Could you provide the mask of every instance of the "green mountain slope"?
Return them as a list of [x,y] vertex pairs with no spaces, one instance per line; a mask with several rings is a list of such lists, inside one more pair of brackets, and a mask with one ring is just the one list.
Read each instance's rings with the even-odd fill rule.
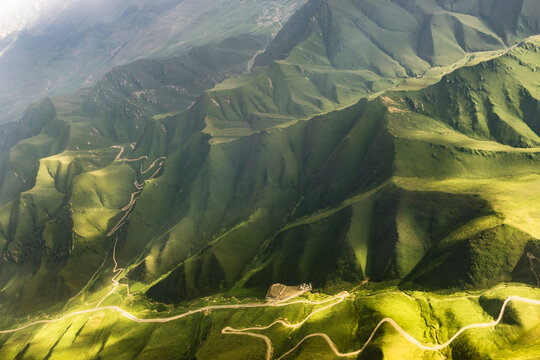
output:
[[[355,281],[366,275],[377,280],[394,280],[406,277],[424,257],[432,259],[436,248],[446,244],[456,231],[470,234],[461,240],[468,244],[479,233],[485,241],[512,233],[516,237],[515,256],[498,278],[493,276],[490,264],[479,270],[475,261],[460,267],[462,274],[450,277],[460,286],[487,285],[510,279],[514,268],[525,255],[525,247],[535,246],[534,236],[522,234],[514,227],[530,233],[529,223],[512,219],[508,229],[506,217],[514,217],[492,204],[481,189],[461,195],[461,191],[420,191],[401,187],[401,182],[413,184],[421,179],[488,179],[536,174],[537,150],[520,143],[508,143],[497,131],[482,138],[459,127],[449,114],[439,115],[430,111],[456,111],[460,119],[467,119],[465,111],[460,112],[462,96],[483,96],[483,102],[493,103],[502,124],[507,113],[534,101],[530,94],[536,83],[536,69],[530,66],[537,57],[537,43],[532,41],[499,58],[457,71],[445,77],[440,83],[417,92],[395,92],[372,102],[361,102],[353,107],[292,125],[285,129],[278,128],[232,142],[212,146],[188,196],[189,208],[181,223],[189,220],[208,232],[215,232],[209,247],[187,261],[166,278],[152,287],[149,294],[161,300],[173,300],[167,289],[175,289],[185,281],[192,284],[179,298],[200,296],[197,289],[209,286],[204,280],[197,285],[198,266],[206,263],[208,256],[217,258],[224,269],[215,273],[230,286],[245,272],[247,278],[246,286],[265,286],[278,281],[293,283],[311,281],[317,286],[326,286],[335,281]],[[527,118],[518,113],[512,120],[522,119],[519,136],[533,140]],[[165,249],[169,241],[179,242],[178,237],[165,233],[158,248]],[[140,233],[136,211],[127,232]],[[223,219],[225,233],[205,217]],[[484,107],[473,111],[477,118],[492,116]],[[141,271],[143,278],[152,279],[151,271]],[[191,262],[196,263],[193,274],[187,264]],[[243,247],[243,252],[234,251],[234,244]],[[476,251],[466,244],[462,251]],[[502,88],[509,96],[499,96]],[[481,272],[469,279],[473,270]],[[448,209],[437,210],[445,203]],[[474,88],[492,89],[483,92]],[[185,238],[194,238],[190,232]]]
[[227,78],[245,72],[249,62],[263,46],[265,39],[261,37],[246,35],[226,39],[219,43],[193,48],[186,54],[177,58],[157,59],[144,59],[115,69],[109,73],[92,88],[82,108],[83,113],[91,117],[101,114],[117,119],[125,119],[146,117],[156,114],[162,114],[172,112],[180,112],[191,106],[203,92],[210,89]]
[[44,97],[71,93],[82,87],[92,86],[114,67],[132,62],[138,59],[151,57],[178,56],[194,47],[219,42],[228,38],[246,34],[264,37],[268,40],[304,1],[300,0],[220,0],[216,1],[202,0],[120,0],[112,2],[104,0],[95,0],[90,3],[80,0],[75,0],[63,3],[43,14],[30,26],[0,42],[0,105],[3,110],[0,116],[0,123],[19,120],[27,105]]
[[[5,284],[17,267],[30,268],[29,280],[12,282],[2,291],[6,299],[15,299],[22,310],[25,301],[12,295],[23,285],[43,280],[31,272],[45,270],[43,261],[58,249],[67,262],[61,272],[73,277],[72,267],[90,251],[106,251],[110,242],[106,235],[123,215],[122,207],[130,201],[134,180],[141,182],[151,174],[141,172],[161,156],[168,156],[164,170],[143,188],[124,231],[119,233],[123,249],[118,258],[132,267],[129,280],[149,285],[148,296],[171,303],[237,286],[262,289],[274,282],[313,282],[318,288],[342,281],[356,282],[367,276],[377,281],[406,279],[427,287],[434,284],[425,275],[424,263],[437,260],[436,252],[467,252],[482,257],[473,247],[478,232],[484,240],[516,233],[515,257],[496,279],[489,271],[493,259],[481,270],[476,259],[452,276],[453,286],[487,286],[513,279],[513,271],[528,249],[537,245],[528,226],[511,211],[496,206],[483,190],[424,190],[416,188],[417,179],[468,179],[475,180],[534,174],[537,160],[536,149],[509,142],[498,133],[480,135],[458,125],[471,123],[470,113],[459,110],[464,94],[481,94],[484,98],[476,103],[493,103],[499,122],[505,124],[505,116],[529,103],[526,111],[534,113],[530,105],[537,72],[530,65],[536,59],[537,44],[534,39],[500,57],[447,75],[440,83],[419,91],[394,92],[372,101],[362,101],[352,107],[281,128],[275,128],[231,142],[208,144],[208,137],[200,132],[204,125],[190,115],[202,110],[199,101],[189,112],[160,120],[146,120],[142,136],[133,150],[126,144],[122,158],[150,157],[133,163],[113,162],[121,148],[111,148],[113,140],[97,127],[96,142],[102,141],[101,150],[78,150],[69,144],[84,130],[91,130],[91,123],[71,124],[68,151],[40,160],[35,184],[19,197],[4,204]],[[16,157],[16,149],[30,149],[34,146],[53,146],[52,136],[43,133],[17,145],[9,153]],[[92,272],[90,267],[78,279],[63,280],[75,291]],[[519,136],[534,144],[527,118],[523,118]],[[483,106],[475,112],[476,116],[491,116]],[[462,91],[473,87],[493,90],[469,92]],[[60,298],[70,293],[66,288],[57,290]],[[499,94],[500,84],[504,82],[505,96]],[[7,179],[22,182],[16,173]],[[452,267],[451,260],[436,266]],[[450,204],[444,211],[438,210],[442,204]],[[59,226],[73,223],[72,230]],[[28,220],[37,225],[29,229]],[[26,296],[35,297],[33,289]],[[457,110],[446,104],[457,104]],[[450,113],[439,114],[440,108]]]
[[[208,94],[205,118],[207,132],[219,141],[226,141],[281,124],[285,124],[342,107],[370,94],[394,87],[406,78],[421,77],[434,66],[449,66],[470,57],[472,53],[500,49],[514,44],[517,38],[522,38],[524,30],[530,35],[538,33],[534,20],[540,17],[537,9],[531,12],[527,27],[512,30],[497,31],[490,22],[486,22],[477,9],[469,9],[465,14],[453,12],[435,2],[421,1],[410,9],[398,2],[385,1],[383,5],[379,2],[343,0],[330,2],[321,0],[310,2],[297,12],[264,52],[256,58],[253,66],[265,68],[252,79],[226,81]],[[493,3],[492,8],[493,13],[502,12],[504,7],[502,3]]]
[[[69,358],[77,349],[83,358],[172,358],[199,359],[265,358],[264,341],[222,330],[268,324],[277,319],[299,322],[322,305],[298,304],[286,309],[275,307],[198,311],[203,305],[259,303],[270,285],[311,283],[316,290],[299,298],[315,301],[341,301],[327,313],[310,317],[303,326],[266,328],[276,359],[291,350],[290,358],[334,358],[323,338],[306,338],[324,331],[342,351],[360,350],[382,318],[390,317],[423,344],[442,344],[465,325],[496,320],[505,299],[513,294],[538,299],[536,256],[540,257],[540,208],[539,37],[522,38],[539,31],[536,2],[522,0],[511,6],[506,1],[338,1],[311,1],[294,15],[263,53],[258,34],[247,35],[196,48],[177,58],[143,60],[113,70],[92,88],[70,96],[47,99],[30,107],[21,122],[4,129],[0,169],[0,331],[50,316],[82,310],[84,314],[0,336],[0,358]],[[413,358],[440,359],[514,358],[539,348],[537,305],[517,302],[511,304],[496,329],[474,329],[437,351],[416,347],[385,323],[358,358]],[[195,315],[168,323],[131,323],[115,309],[100,306],[118,306],[141,318],[164,318],[193,309]],[[357,290],[369,277],[368,290]],[[331,296],[346,288],[351,294]]]

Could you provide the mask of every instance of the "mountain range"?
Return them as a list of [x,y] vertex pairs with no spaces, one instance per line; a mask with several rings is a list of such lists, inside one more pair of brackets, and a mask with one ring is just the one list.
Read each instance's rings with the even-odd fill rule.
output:
[[[0,138],[0,331],[51,318],[60,320],[0,336],[0,358],[69,358],[76,352],[86,359],[182,358],[189,359],[298,358],[336,359],[345,356],[367,359],[521,359],[540,351],[540,317],[537,262],[540,252],[540,172],[540,4],[533,0],[352,0],[183,2],[114,4],[107,37],[131,38],[112,58],[95,52],[94,27],[77,46],[81,55],[52,60],[42,48],[30,47],[48,63],[16,66],[33,77],[30,67],[63,74],[51,76],[68,95],[45,97],[29,106],[19,121],[1,125]],[[254,309],[272,284],[312,284],[313,291],[299,295],[306,302],[281,303]],[[49,93],[26,90],[46,79],[37,74],[28,86],[5,92],[8,116],[18,113],[16,107]],[[56,44],[67,28],[28,39],[23,33],[0,61],[0,68],[21,56],[15,49],[42,37]],[[447,344],[435,350],[423,348],[380,319],[390,319],[421,344]],[[165,319],[179,315],[177,322],[137,324],[119,308],[140,319]],[[4,86],[21,79],[19,72],[1,70]],[[451,338],[468,325],[498,321],[494,324]],[[253,330],[280,318],[290,323]],[[99,79],[90,87],[80,81],[89,74]],[[180,26],[179,13],[189,18],[187,27]],[[133,21],[146,17],[142,29]],[[322,317],[323,304],[333,313]],[[77,64],[74,70],[65,70],[65,64]]]

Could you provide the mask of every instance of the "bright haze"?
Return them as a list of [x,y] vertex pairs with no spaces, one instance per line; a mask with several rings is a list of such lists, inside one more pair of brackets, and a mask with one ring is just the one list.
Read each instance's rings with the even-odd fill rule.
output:
[[28,24],[37,19],[40,14],[53,4],[58,2],[58,0],[2,0],[0,3],[0,38],[3,38],[12,33],[21,30]]

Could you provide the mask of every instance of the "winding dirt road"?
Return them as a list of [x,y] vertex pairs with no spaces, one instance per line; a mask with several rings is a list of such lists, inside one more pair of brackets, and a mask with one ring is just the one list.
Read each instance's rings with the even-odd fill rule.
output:
[[80,315],[89,314],[101,311],[112,311],[120,314],[129,320],[140,323],[165,323],[177,320],[196,314],[214,310],[237,309],[273,307],[280,307],[298,304],[319,305],[330,302],[336,299],[336,297],[332,297],[332,298],[317,302],[315,301],[303,300],[299,300],[287,303],[261,303],[239,304],[215,305],[207,306],[189,311],[181,314],[165,318],[138,318],[135,316],[117,306],[107,306],[84,310],[73,312],[55,319],[49,319],[39,320],[22,326],[17,328],[6,330],[1,330],[0,334],[5,334],[14,333],[33,326],[41,324],[47,324],[57,322],[72,317]]
[[[0,334],[10,334],[41,324],[48,324],[64,320],[71,317],[103,311],[109,311],[116,312],[129,320],[139,323],[165,323],[181,319],[194,314],[215,310],[290,306],[295,304],[318,305],[327,305],[311,313],[301,322],[293,324],[280,320],[275,321],[269,325],[260,327],[251,327],[240,329],[234,329],[228,326],[221,330],[224,335],[237,335],[254,337],[265,341],[267,348],[266,359],[271,360],[274,349],[272,342],[267,336],[253,332],[267,329],[275,325],[279,324],[289,328],[297,328],[301,326],[314,315],[337,305],[344,301],[350,294],[346,291],[331,298],[321,301],[298,300],[287,303],[261,303],[207,306],[177,315],[165,318],[155,318],[141,319],[117,306],[108,306],[74,312],[55,319],[37,321],[12,329],[0,331]],[[349,357],[356,356],[362,352],[373,339],[380,327],[385,323],[389,323],[398,333],[415,346],[428,351],[439,351],[450,345],[456,338],[469,329],[478,328],[489,328],[497,326],[501,321],[510,302],[519,302],[534,305],[540,305],[540,300],[530,299],[517,296],[510,296],[504,301],[497,319],[490,322],[471,324],[462,328],[443,344],[434,345],[421,343],[402,328],[392,318],[385,318],[379,322],[361,349],[345,353],[341,352],[329,336],[324,333],[316,333],[308,335],[301,340],[292,348],[276,359],[283,359],[298,349],[307,340],[318,337],[324,339],[337,357]]]
[[[162,156],[154,160],[146,170],[143,170],[141,163],[140,168],[140,176],[145,174],[154,168],[157,164],[158,166],[156,170],[148,179],[144,180],[142,184],[135,180],[134,185],[136,189],[131,195],[129,203],[124,206],[121,210],[124,214],[116,224],[107,234],[108,238],[112,236],[125,224],[125,221],[133,209],[136,202],[144,187],[144,183],[155,178],[159,172],[163,167],[167,157]],[[146,155],[145,155],[135,159],[122,159],[121,156],[125,150],[124,146],[117,145],[112,148],[121,148],[119,153],[114,160],[116,162],[134,162],[142,160],[147,160],[150,158]]]
[[113,273],[114,275],[112,279],[113,287],[98,303],[94,308],[99,308],[100,305],[121,286],[125,286],[127,289],[127,295],[130,296],[130,290],[128,284],[120,284],[118,280],[122,275],[126,269],[119,267],[116,258],[116,249],[118,241],[118,237],[117,235],[113,248],[113,254],[112,258],[114,263]]
[[[506,299],[501,308],[498,318],[492,322],[471,324],[462,328],[443,344],[433,345],[427,345],[420,342],[408,333],[402,328],[392,318],[385,318],[381,320],[372,332],[370,336],[361,349],[355,351],[344,353],[339,350],[336,345],[328,335],[324,333],[317,333],[309,334],[301,340],[291,349],[275,360],[280,360],[286,357],[295,351],[305,342],[309,339],[318,337],[326,341],[330,348],[337,357],[351,357],[359,355],[373,339],[380,327],[385,323],[389,324],[402,336],[408,341],[421,349],[429,351],[438,351],[447,347],[458,337],[464,332],[470,329],[479,328],[489,328],[497,326],[502,320],[507,307],[510,302],[520,302],[535,305],[540,305],[540,300],[530,299],[517,296],[511,296]],[[222,330],[223,334],[250,336],[264,339],[267,345],[267,351],[266,360],[272,360],[273,346],[271,341],[268,337],[251,332],[257,330],[264,330],[277,324],[283,325],[289,328],[297,328],[307,321],[308,318],[321,311],[326,310],[342,302],[346,296],[340,300],[332,304],[318,310],[312,313],[303,321],[297,324],[290,324],[280,320],[276,321],[268,326],[260,327],[254,327],[239,329],[234,329],[227,327]]]
[[161,162],[160,166],[162,166],[162,164],[166,159],[166,157],[162,157],[155,159],[152,163],[147,169],[143,171],[142,168],[142,163],[140,166],[140,173],[143,174],[144,174],[151,170],[156,164],[156,163]]
[[[133,184],[137,190],[131,194],[129,203],[120,210],[125,213],[122,217],[116,224],[107,234],[108,238],[113,235],[125,224],[125,221],[131,212],[136,202],[138,197],[142,192],[145,182],[154,178],[163,167],[166,157],[160,157],[152,162],[152,164],[144,171],[142,171],[142,163],[140,169],[142,174],[143,174],[149,171],[159,163],[158,169],[147,179],[142,184],[135,180]],[[115,257],[118,238],[117,237],[113,247],[113,259],[115,266],[113,270],[114,275],[112,279],[113,285],[112,289],[96,306],[97,309],[105,299],[116,291],[119,286],[127,286],[127,284],[120,284],[117,280],[124,272],[124,268],[119,268]],[[91,283],[104,266],[111,248],[110,248],[105,252],[105,257],[102,263],[91,277],[87,283],[77,294],[72,297],[65,303],[64,308],[72,301],[83,293],[83,292]],[[125,147],[121,145],[116,145],[111,147],[112,148],[120,149],[120,150],[113,162],[132,162],[144,159],[148,159],[148,156],[143,156],[136,159],[120,159],[125,150]],[[135,145],[131,144],[129,146],[133,149]],[[129,296],[129,287],[127,287],[128,293]]]
[[109,248],[105,253],[105,257],[103,261],[96,271],[93,274],[89,280],[86,284],[79,292],[69,299],[67,301],[64,305],[63,308],[64,309],[66,308],[68,304],[79,296],[84,292],[84,290],[88,288],[97,275],[101,270],[104,266],[107,260],[110,249],[110,246]]
[[[35,321],[13,329],[1,330],[0,334],[11,334],[38,325],[58,322],[76,316],[95,313],[101,311],[110,311],[118,313],[129,320],[139,323],[165,323],[177,320],[196,314],[215,310],[261,308],[268,307],[283,307],[297,304],[312,305],[325,305],[312,312],[301,321],[293,324],[280,319],[265,326],[259,326],[236,329],[229,326],[222,329],[221,334],[228,335],[247,336],[264,340],[266,345],[266,360],[273,360],[274,347],[271,338],[253,331],[263,331],[279,325],[292,329],[299,328],[315,315],[338,305],[351,295],[349,292],[343,292],[325,300],[320,301],[300,300],[288,302],[284,301],[261,303],[218,305],[206,306],[173,316],[165,318],[139,318],[117,306],[100,306],[106,298],[116,291],[118,287],[125,284],[120,284],[118,279],[124,272],[124,268],[119,268],[115,257],[118,236],[113,247],[114,275],[112,279],[113,289],[99,301],[95,308],[73,312],[55,319],[47,319]],[[510,302],[518,302],[533,305],[540,305],[540,300],[530,299],[518,296],[510,296],[504,301],[497,319],[489,322],[471,324],[463,327],[444,343],[440,344],[423,344],[407,332],[392,318],[384,318],[376,326],[363,346],[358,350],[344,353],[340,351],[331,338],[325,333],[315,333],[307,335],[289,350],[275,360],[280,360],[292,354],[303,344],[311,338],[321,338],[326,341],[330,349],[337,357],[352,357],[362,353],[374,337],[383,324],[388,323],[402,336],[408,341],[419,348],[428,351],[438,351],[447,347],[464,332],[471,329],[496,327],[501,321]],[[129,204],[121,210],[127,209],[125,216],[121,219],[108,235],[110,236],[123,225],[125,219],[131,210],[136,200],[136,194],[142,191],[138,188],[143,185],[135,181],[135,186],[138,190],[132,196]],[[155,160],[146,171],[152,168],[160,161],[159,168],[151,178],[155,176],[164,164],[165,158]],[[531,263],[535,256],[527,254]],[[140,159],[127,159],[118,161],[136,161]],[[302,295],[302,291],[294,296]],[[103,267],[105,260],[98,271]],[[123,147],[119,155],[123,153]]]

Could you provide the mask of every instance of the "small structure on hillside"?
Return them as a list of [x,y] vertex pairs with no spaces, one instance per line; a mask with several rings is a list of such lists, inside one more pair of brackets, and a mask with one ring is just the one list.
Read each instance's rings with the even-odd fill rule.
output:
[[310,292],[312,289],[312,285],[306,283],[296,286],[289,286],[278,283],[271,285],[266,295],[267,302],[278,302],[287,300],[293,298],[302,294],[306,292]]
[[313,288],[311,283],[308,284],[304,283],[300,285],[299,288],[305,292],[309,292],[312,291]]

